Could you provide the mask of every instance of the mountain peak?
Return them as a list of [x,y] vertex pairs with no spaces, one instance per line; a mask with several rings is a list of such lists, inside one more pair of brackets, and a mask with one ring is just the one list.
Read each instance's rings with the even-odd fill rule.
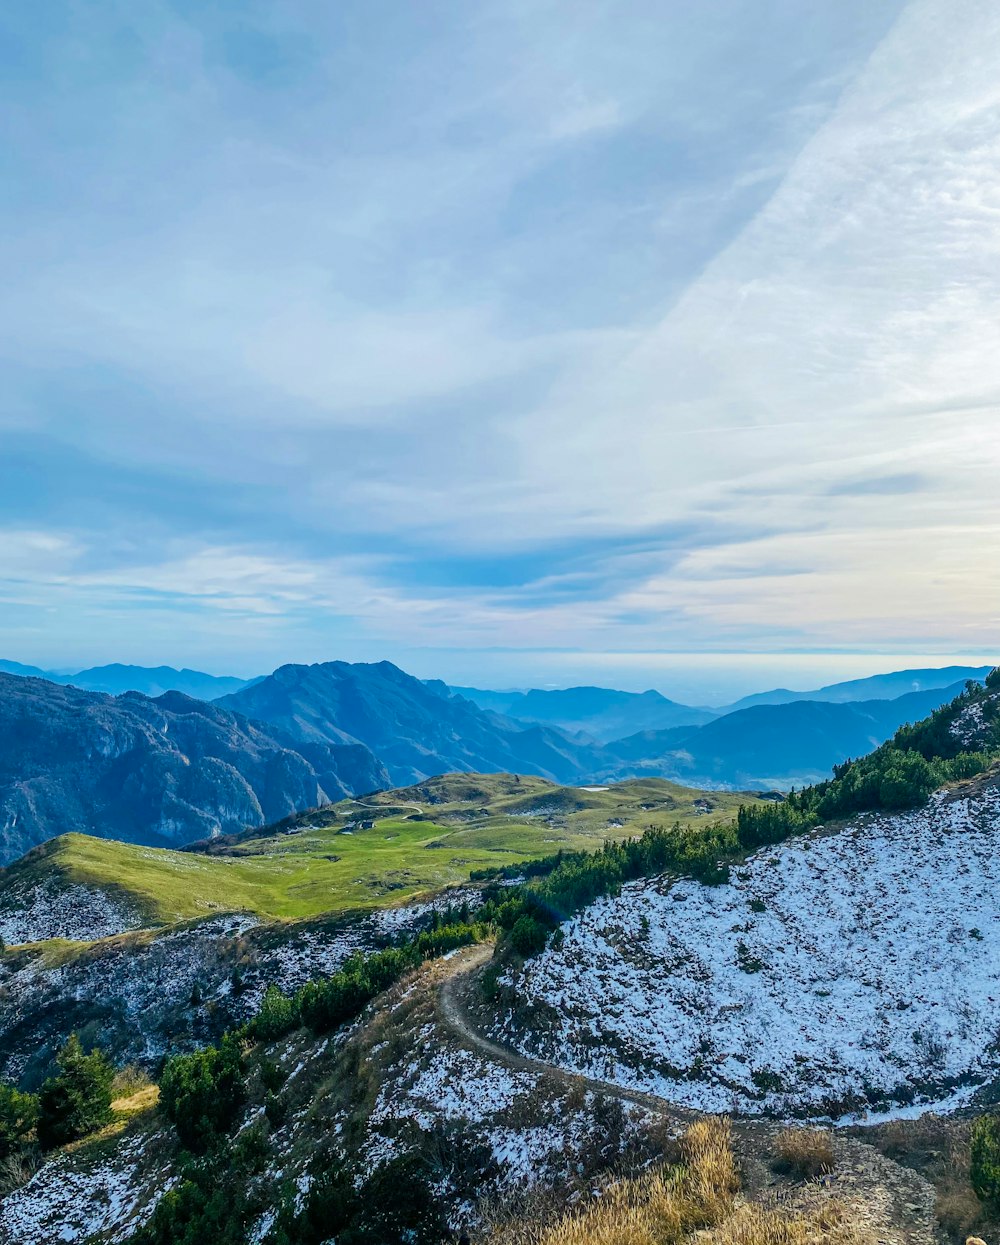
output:
[[404,785],[444,772],[522,772],[567,782],[599,764],[599,752],[591,743],[572,739],[551,727],[536,728],[483,709],[461,695],[444,697],[438,687],[426,685],[391,662],[357,663],[334,662],[282,667],[274,675],[217,702],[225,707],[274,724],[299,741],[361,741],[385,762],[394,783]]

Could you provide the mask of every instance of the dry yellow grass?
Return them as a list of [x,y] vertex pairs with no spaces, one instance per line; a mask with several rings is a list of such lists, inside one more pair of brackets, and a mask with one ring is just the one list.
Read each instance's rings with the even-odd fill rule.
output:
[[112,1109],[118,1117],[135,1115],[151,1109],[156,1106],[159,1099],[159,1088],[155,1085],[150,1084],[127,1096],[114,1099],[112,1103]]
[[692,1124],[681,1141],[681,1163],[616,1183],[591,1205],[547,1224],[524,1220],[501,1227],[489,1239],[489,1245],[675,1245],[692,1238],[700,1245],[874,1245],[874,1237],[858,1229],[840,1204],[830,1201],[815,1211],[799,1214],[738,1200],[739,1174],[732,1148],[729,1120],[709,1119]]
[[874,1238],[870,1232],[859,1229],[839,1202],[829,1202],[822,1207],[806,1214],[795,1214],[749,1202],[741,1206],[711,1234],[711,1245],[874,1245]]
[[730,1140],[729,1120],[711,1119],[695,1123],[687,1131],[681,1143],[682,1163],[675,1168],[665,1168],[617,1183],[582,1213],[569,1214],[546,1228],[523,1222],[505,1227],[493,1237],[493,1245],[672,1245],[696,1230],[710,1227],[720,1222],[730,1211],[740,1182]]
[[773,1165],[776,1170],[805,1178],[811,1178],[834,1171],[835,1164],[832,1140],[829,1133],[815,1128],[793,1127],[784,1129],[777,1136],[775,1145],[776,1155]]

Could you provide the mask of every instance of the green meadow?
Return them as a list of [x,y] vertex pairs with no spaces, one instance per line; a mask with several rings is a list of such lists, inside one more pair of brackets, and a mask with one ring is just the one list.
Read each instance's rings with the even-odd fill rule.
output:
[[183,851],[144,847],[72,833],[52,841],[11,867],[0,881],[0,895],[15,878],[47,875],[125,895],[152,925],[170,924],[219,912],[246,911],[267,919],[296,919],[396,904],[415,895],[467,880],[472,870],[527,861],[563,850],[596,849],[606,839],[621,840],[641,833],[647,826],[680,823],[693,830],[733,816],[739,804],[754,801],[747,795],[697,791],[662,780],[637,780],[598,790],[559,787],[540,779],[507,775],[447,775],[414,787],[345,802],[295,816],[265,831],[253,831]]

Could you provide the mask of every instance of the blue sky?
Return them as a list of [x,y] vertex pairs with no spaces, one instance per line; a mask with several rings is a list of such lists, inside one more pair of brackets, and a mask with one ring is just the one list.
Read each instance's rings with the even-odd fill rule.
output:
[[712,0],[702,5],[644,2],[363,3],[54,1],[0,13],[0,366],[0,654],[44,666],[127,660],[252,673],[287,660],[393,658],[416,673],[490,685],[592,681],[671,689],[819,680],[959,654],[985,660],[996,653],[1000,359],[1000,93],[994,72],[1000,13],[988,0]]

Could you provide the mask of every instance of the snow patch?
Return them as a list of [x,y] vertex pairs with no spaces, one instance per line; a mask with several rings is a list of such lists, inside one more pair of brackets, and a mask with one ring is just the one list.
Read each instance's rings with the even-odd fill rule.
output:
[[20,889],[14,889],[4,894],[0,911],[0,936],[9,946],[60,938],[79,941],[89,941],[111,936],[141,927],[143,922],[138,912],[122,899],[116,898],[101,888],[79,885],[62,885],[51,879]]
[[137,1173],[137,1168],[154,1139],[147,1134],[124,1138],[112,1156],[100,1163],[77,1170],[73,1154],[61,1156],[45,1164],[27,1184],[9,1194],[0,1205],[0,1245],[51,1245],[55,1242],[88,1240],[96,1233],[109,1242],[123,1241],[151,1215],[156,1204],[174,1181],[163,1171]]

